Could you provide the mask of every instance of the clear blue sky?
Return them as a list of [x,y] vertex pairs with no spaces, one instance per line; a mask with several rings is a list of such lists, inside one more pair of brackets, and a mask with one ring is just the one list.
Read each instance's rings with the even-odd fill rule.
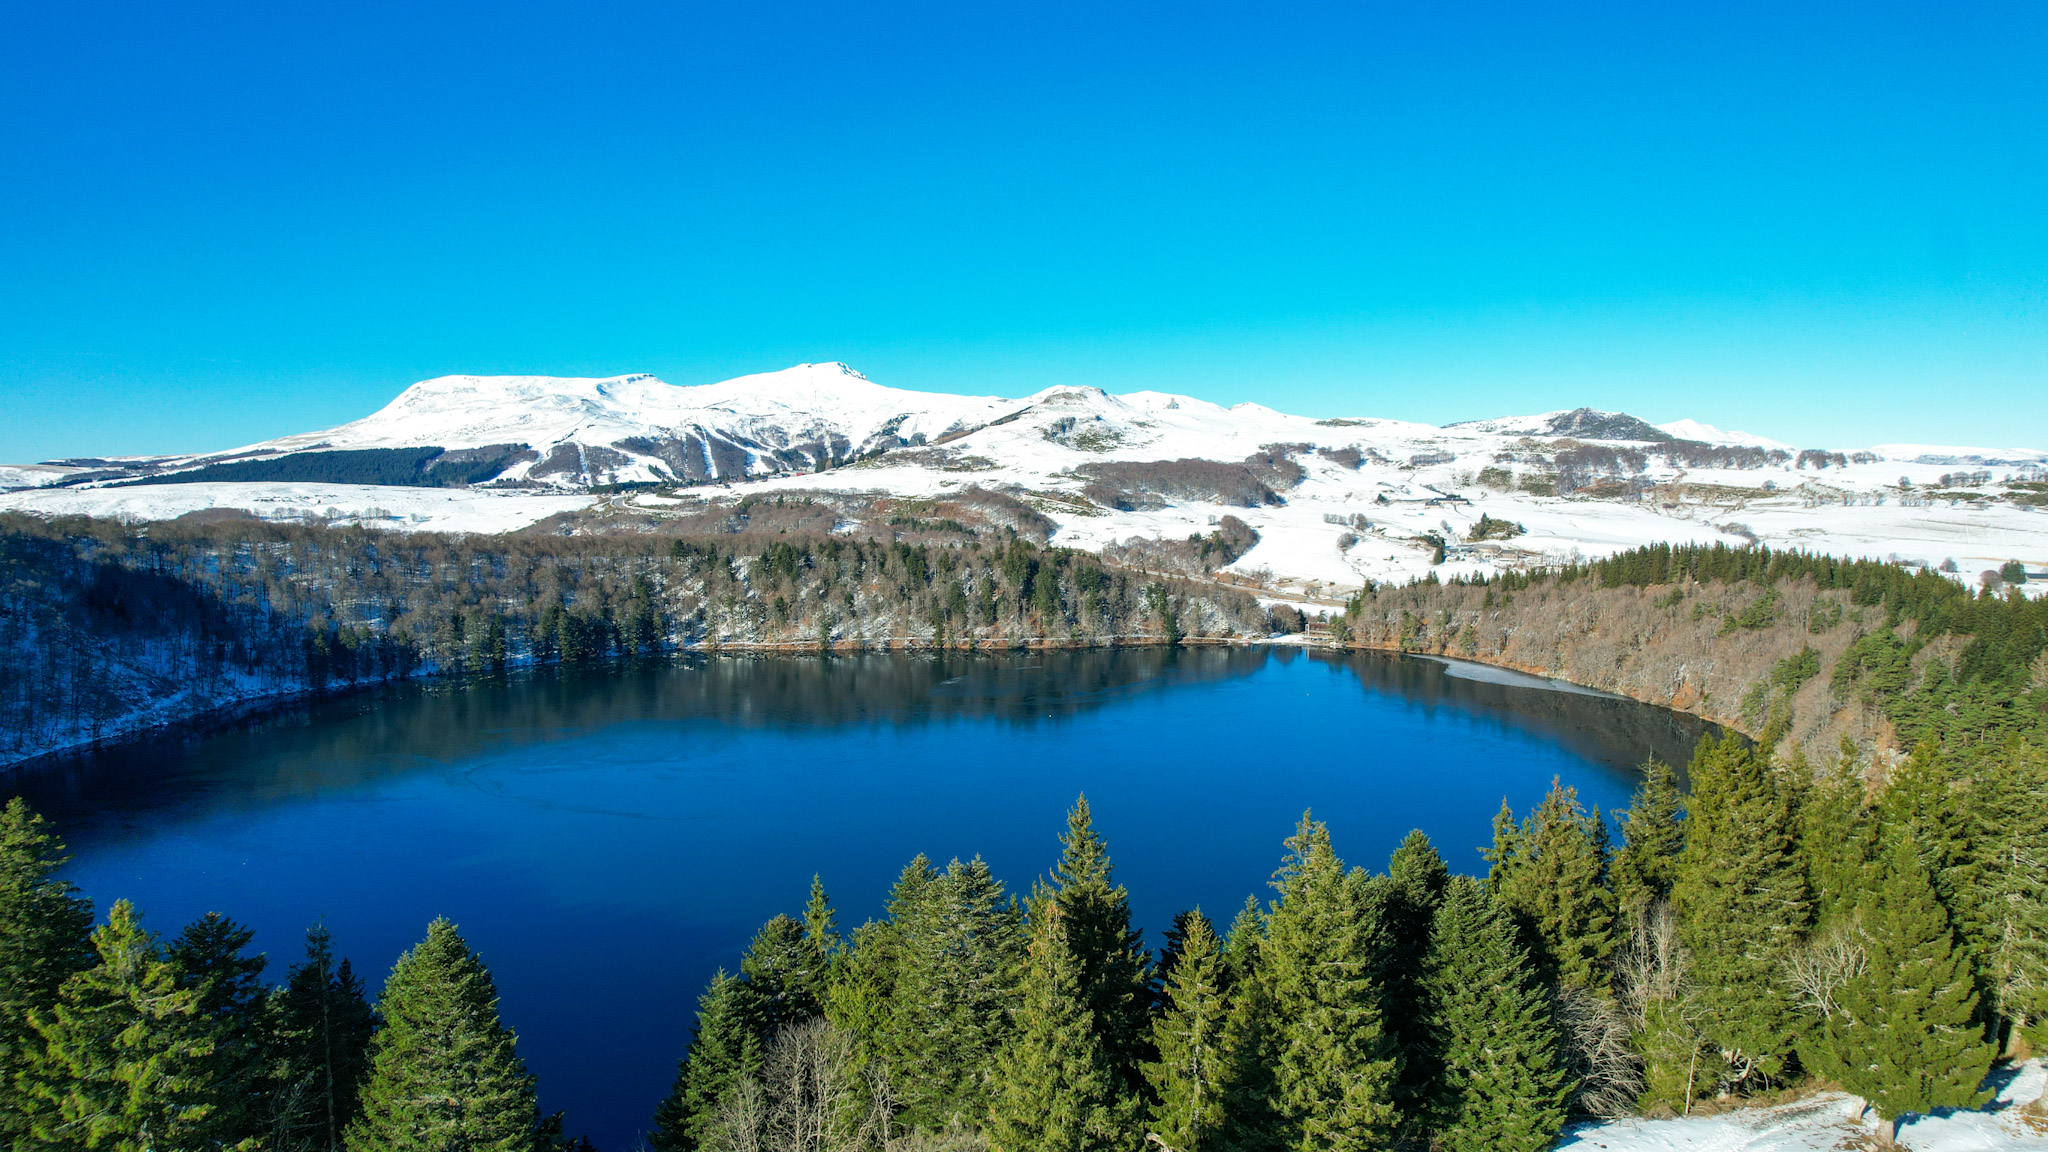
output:
[[1318,414],[1389,415],[1435,422],[1588,404],[1665,420],[1688,416],[1828,447],[1907,439],[2002,445],[2048,443],[2048,5],[1390,5],[729,4],[38,4],[5,0],[0,14],[0,460],[222,447],[364,415],[413,380],[450,372],[655,373],[692,384],[809,360],[843,359],[893,386],[1016,394],[1054,383],[1167,389]]

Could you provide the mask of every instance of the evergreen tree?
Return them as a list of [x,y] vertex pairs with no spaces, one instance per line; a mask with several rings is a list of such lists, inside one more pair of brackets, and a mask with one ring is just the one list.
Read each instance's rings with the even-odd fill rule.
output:
[[1261,978],[1266,918],[1255,897],[1249,897],[1235,918],[1221,949],[1221,976],[1228,991],[1223,1046],[1223,1120],[1216,1144],[1229,1152],[1266,1152],[1279,1148],[1281,1125],[1275,1107],[1276,1095],[1273,1071],[1277,1052],[1277,1022],[1267,982]]
[[1970,836],[1964,804],[1968,782],[1959,778],[1949,757],[1932,741],[1921,743],[1893,773],[1877,802],[1884,824],[1906,832],[1935,890],[1952,916],[1961,910],[1964,893],[1972,886]]
[[679,1066],[672,1090],[657,1109],[648,1143],[658,1152],[693,1152],[702,1147],[704,1138],[712,1126],[719,1102],[736,1086],[754,1075],[761,1069],[763,1048],[755,1028],[751,994],[746,983],[722,970],[715,974],[698,1002],[699,1006],[689,1047]]
[[1021,990],[1016,1039],[1000,1057],[987,1133],[992,1152],[1080,1152],[1139,1148],[1137,1099],[1122,1092],[1110,1055],[1099,1034],[1085,994],[1083,963],[1067,941],[1066,912],[1057,901],[1044,901],[1034,920],[1028,966]]
[[1719,1077],[1728,1084],[1780,1076],[1793,1049],[1800,1023],[1781,975],[1784,960],[1812,922],[1804,866],[1795,849],[1793,810],[1785,790],[1736,734],[1730,733],[1721,741],[1701,741],[1688,771],[1692,786],[1687,819],[1687,842],[1671,900],[1679,919],[1680,937],[1691,956],[1691,979],[1707,1042],[1727,1058]]
[[1198,909],[1177,918],[1179,943],[1163,987],[1164,1009],[1153,1025],[1153,1044],[1160,1057],[1143,1068],[1155,1100],[1151,1110],[1151,1131],[1174,1152],[1201,1152],[1217,1145],[1225,1116],[1224,1092],[1229,1076],[1224,1032],[1229,1008],[1224,991],[1221,943]]
[[1573,789],[1554,780],[1552,789],[1537,809],[1516,828],[1505,805],[1496,823],[1496,842],[1487,883],[1494,896],[1514,915],[1531,947],[1545,980],[1593,990],[1604,990],[1609,980],[1605,961],[1615,946],[1615,895],[1609,883],[1606,826],[1597,809],[1587,813]]
[[1093,829],[1089,806],[1083,795],[1069,812],[1061,859],[1054,870],[1049,892],[1040,896],[1059,905],[1066,939],[1080,966],[1080,989],[1123,1090],[1138,1091],[1143,1085],[1139,1065],[1148,1055],[1149,1014],[1152,1005],[1148,957],[1141,932],[1132,928],[1127,890],[1113,883],[1111,865],[1104,841]]
[[1893,832],[1883,852],[1878,882],[1858,907],[1868,963],[1838,991],[1836,1009],[1827,1014],[1808,1050],[1814,1066],[1872,1104],[1894,1127],[1901,1116],[1943,1107],[1976,1108],[1989,1095],[1979,1089],[1996,1053],[1974,1021],[1977,1000],[1965,958],[1955,946],[1946,915],[1909,836]]
[[[2048,1019],[2048,866],[2048,807],[2041,798],[2048,795],[2048,754],[2017,743],[1981,763],[1968,799],[1968,823],[1973,864],[1961,902],[1962,939],[1972,955],[1985,996],[1987,1012],[2015,1034]],[[2036,1042],[2048,1045],[2048,1035],[2035,1035]]]
[[56,873],[69,860],[63,845],[21,798],[15,797],[0,812],[0,1147],[10,1147],[27,1134],[31,1106],[21,1082],[38,1060],[44,1043],[30,1022],[32,1017],[48,1017],[64,981],[93,962],[92,906]]
[[1288,845],[1291,852],[1274,878],[1279,896],[1267,918],[1265,938],[1260,948],[1259,974],[1272,1015],[1272,1105],[1277,1139],[1284,1148],[1341,1150],[1377,1148],[1393,1137],[1400,1123],[1395,1101],[1400,1057],[1384,1016],[1384,991],[1376,977],[1381,957],[1384,905],[1360,876],[1347,876],[1330,843],[1327,829],[1306,815]]
[[1684,846],[1683,797],[1673,767],[1653,758],[1643,765],[1643,776],[1627,809],[1622,812],[1623,847],[1613,858],[1613,876],[1618,908],[1629,923],[1653,902],[1668,898]]
[[804,917],[804,936],[828,963],[840,953],[842,941],[837,929],[835,916],[820,876],[814,874]]
[[269,1041],[263,1018],[265,993],[260,979],[266,958],[244,954],[254,932],[216,913],[208,913],[186,927],[172,942],[167,955],[178,988],[194,992],[197,1025],[203,1030],[208,1050],[199,1074],[209,1086],[212,1105],[206,1117],[193,1126],[193,1135],[202,1146],[228,1148],[257,1143],[267,1127],[260,1097],[270,1058]]
[[973,1122],[988,1111],[991,1078],[998,1055],[1011,1039],[1012,1025],[1009,1017],[1026,943],[1020,911],[979,857],[969,862],[951,861],[899,926],[899,961],[884,1048],[889,1076],[903,1106],[902,1119],[908,1124],[934,1129]]
[[1233,990],[1244,986],[1250,978],[1256,965],[1256,954],[1265,930],[1265,918],[1256,896],[1248,895],[1225,936],[1222,949],[1223,972],[1226,985]]
[[807,933],[802,923],[780,913],[769,920],[756,935],[741,961],[742,976],[749,986],[756,1034],[764,1050],[780,1028],[822,1015],[826,976],[825,954],[818,941]]
[[[1411,830],[1390,858],[1388,876],[1391,894],[1385,938],[1389,947],[1385,975],[1387,1016],[1402,1053],[1419,1052],[1425,1040],[1420,1004],[1422,971],[1430,940],[1433,921],[1450,877],[1446,864],[1422,830]],[[1427,1085],[1427,1063],[1410,1059],[1405,1061],[1398,1091],[1404,1113],[1414,1114],[1410,1105]]]
[[456,1147],[471,1152],[533,1152],[540,1123],[533,1077],[515,1051],[516,1037],[499,1019],[497,992],[485,966],[447,919],[435,919],[421,942],[398,959],[377,1002],[383,1025],[371,1042],[368,1073],[360,1094],[361,1112],[345,1136],[348,1152],[440,1152]]
[[291,968],[286,983],[272,995],[269,1008],[275,1060],[270,1087],[269,1119],[279,1148],[309,1147],[319,1152],[340,1152],[346,1131],[358,1114],[360,1082],[367,1068],[367,1052],[377,1019],[348,960],[334,961],[329,933],[318,925],[308,932],[305,961]]
[[1799,845],[1806,869],[1816,924],[1831,924],[1846,917],[1871,879],[1869,872],[1877,852],[1878,822],[1866,803],[1866,787],[1849,749],[1808,791],[1800,810]]
[[134,907],[124,899],[111,906],[108,923],[91,934],[97,962],[65,980],[47,1016],[37,1012],[31,1020],[46,1043],[28,1072],[30,1144],[68,1148],[112,1147],[127,1152],[201,1145],[206,1122],[218,1106],[214,1085],[207,1078],[214,1031],[200,1015],[198,990],[182,988],[157,936],[143,929]]
[[1435,918],[1423,981],[1424,1060],[1430,1074],[1424,1112],[1425,1124],[1435,1142],[1446,1148],[1536,1152],[1552,1143],[1562,1129],[1569,1084],[1547,995],[1508,915],[1488,892],[1469,877],[1453,877]]

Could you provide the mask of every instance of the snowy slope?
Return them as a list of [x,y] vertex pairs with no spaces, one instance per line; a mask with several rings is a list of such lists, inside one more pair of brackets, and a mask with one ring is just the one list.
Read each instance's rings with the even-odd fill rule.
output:
[[[1556,1147],[1557,1152],[1830,1152],[1840,1149],[1875,1148],[1875,1115],[1866,1113],[1861,1100],[1839,1093],[1827,1093],[1777,1107],[1741,1110],[1716,1116],[1661,1120],[1621,1120],[1575,1126]],[[1912,1118],[1900,1128],[1898,1144],[1910,1152],[2030,1152],[2048,1149],[2048,1115],[2037,1110],[2044,1086],[2043,1067],[2036,1060],[2001,1074],[1996,1098],[1986,1110]]]
[[[2048,452],[1917,445],[1804,452],[1689,420],[1654,427],[1629,415],[1578,409],[1439,427],[1371,418],[1316,420],[1246,403],[1228,407],[1174,394],[1055,386],[1019,400],[924,393],[882,387],[842,364],[824,364],[682,388],[643,375],[601,379],[451,376],[415,383],[379,412],[349,424],[220,453],[151,459],[69,461],[0,471],[0,508],[158,519],[223,506],[273,518],[322,519],[463,531],[506,531],[565,511],[622,506],[659,516],[756,491],[935,497],[973,486],[1010,490],[1055,521],[1055,543],[1093,549],[1135,537],[1185,538],[1233,515],[1260,532],[1260,543],[1231,567],[1235,575],[1290,594],[1330,600],[1366,581],[1487,572],[1594,556],[1655,541],[1750,542],[1953,567],[1964,580],[2011,559],[2048,570]],[[400,488],[385,476],[364,484],[364,463],[419,471]],[[594,495],[593,486],[660,483],[663,491]]]

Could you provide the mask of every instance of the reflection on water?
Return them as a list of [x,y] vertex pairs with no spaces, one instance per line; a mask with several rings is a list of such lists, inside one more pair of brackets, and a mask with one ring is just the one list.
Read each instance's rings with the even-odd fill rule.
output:
[[549,743],[621,724],[651,721],[801,731],[877,724],[914,725],[967,720],[1029,726],[1113,705],[1176,686],[1250,676],[1270,662],[1305,659],[1346,669],[1367,693],[1390,693],[1425,711],[1446,707],[1559,742],[1590,763],[1631,769],[1651,755],[1683,766],[1699,736],[1713,727],[1687,715],[1606,696],[1538,690],[1455,675],[1436,661],[1372,653],[1308,652],[1285,648],[1206,647],[1068,651],[998,655],[804,657],[698,656],[619,669],[538,671],[464,684],[403,685],[342,697],[223,732],[127,745],[50,762],[12,784],[43,811],[70,827],[74,838],[144,814],[150,821],[310,795],[530,744]]
[[1430,660],[1278,649],[1196,648],[965,656],[715,657],[593,672],[541,672],[467,685],[404,686],[330,701],[235,731],[139,744],[51,766],[15,783],[59,824],[77,854],[71,874],[98,903],[133,896],[160,932],[212,909],[251,923],[281,973],[306,925],[322,919],[363,971],[379,974],[437,913],[453,916],[490,963],[546,1100],[606,1149],[629,1148],[674,1071],[696,991],[769,914],[798,911],[812,872],[822,873],[848,925],[878,913],[887,885],[911,854],[982,856],[1018,892],[1052,864],[1064,807],[1086,790],[1142,924],[1156,931],[1179,909],[1198,903],[1227,918],[1268,877],[1294,821],[1311,805],[1353,860],[1377,866],[1410,827],[1426,829],[1457,868],[1473,871],[1502,797],[1525,811],[1556,775],[1608,810],[1623,804],[1646,755],[1682,761],[1704,726],[1693,719],[1625,701],[1460,679]]

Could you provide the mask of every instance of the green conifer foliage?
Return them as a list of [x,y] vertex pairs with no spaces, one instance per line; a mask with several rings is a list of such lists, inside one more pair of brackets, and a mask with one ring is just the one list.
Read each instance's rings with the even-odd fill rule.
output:
[[31,1105],[18,1081],[27,1074],[44,1046],[30,1022],[32,1016],[48,1017],[63,982],[93,962],[91,905],[55,874],[68,859],[62,843],[18,796],[0,812],[0,1148],[26,1135]]
[[1217,1146],[1225,1117],[1224,1093],[1229,1073],[1225,1031],[1229,1005],[1224,991],[1221,944],[1209,922],[1198,909],[1178,919],[1180,940],[1163,988],[1164,1010],[1153,1025],[1153,1044],[1160,1057],[1143,1068],[1154,1093],[1150,1131],[1175,1152],[1200,1152]]
[[1094,831],[1089,807],[1084,795],[1069,813],[1061,860],[1054,870],[1049,898],[1060,907],[1068,943],[1080,965],[1080,988],[1123,1089],[1136,1092],[1142,1085],[1139,1065],[1148,1055],[1149,1017],[1152,1001],[1149,979],[1149,958],[1140,932],[1132,928],[1127,890],[1113,882],[1110,859],[1103,839]]
[[1624,844],[1613,860],[1613,877],[1618,909],[1627,923],[1654,901],[1668,898],[1684,846],[1683,797],[1673,767],[1653,758],[1643,765],[1643,776],[1628,808],[1621,814]]
[[1835,1004],[1806,1048],[1817,1068],[1872,1104],[1885,1121],[1942,1107],[1968,1108],[1980,1105],[1988,1094],[1979,1089],[1996,1053],[1975,1021],[1977,1000],[1966,960],[1954,944],[1948,918],[1909,837],[1894,832],[1883,852],[1879,880],[1859,906],[1867,964],[1838,991]]
[[1388,875],[1390,897],[1385,936],[1387,951],[1384,977],[1388,1018],[1401,1051],[1412,1055],[1405,1063],[1398,1089],[1404,1112],[1413,1113],[1412,1103],[1427,1085],[1427,1062],[1413,1059],[1412,1054],[1421,1051],[1425,1040],[1420,1005],[1422,970],[1429,945],[1434,917],[1450,877],[1446,864],[1422,830],[1411,831],[1390,858]]
[[475,1152],[533,1152],[540,1123],[533,1077],[515,1051],[515,1035],[499,1020],[497,992],[485,966],[447,919],[435,919],[421,943],[400,957],[377,1000],[383,1026],[371,1043],[368,1074],[360,1093],[361,1112],[345,1136],[348,1152],[442,1152],[453,1147]]
[[1221,973],[1228,992],[1224,1039],[1224,1118],[1217,1145],[1232,1152],[1264,1152],[1278,1147],[1281,1128],[1275,1109],[1276,1092],[1273,1071],[1276,1062],[1277,1023],[1267,983],[1261,977],[1266,919],[1255,897],[1250,897],[1235,918],[1221,949]]
[[988,1111],[991,1078],[997,1057],[1013,1033],[1009,1014],[1026,945],[1021,912],[979,857],[967,862],[954,861],[930,883],[898,924],[899,961],[883,1047],[889,1077],[903,1107],[901,1118],[905,1124],[936,1130],[975,1122]]
[[1234,918],[1224,938],[1222,953],[1226,985],[1233,990],[1245,986],[1254,971],[1259,943],[1263,939],[1265,927],[1264,913],[1256,896],[1248,895],[1245,903]]
[[1968,805],[1973,864],[1961,902],[1962,938],[1972,955],[1986,999],[1985,1008],[2014,1034],[2033,1027],[2037,1044],[2048,1044],[2040,1026],[2048,1017],[2048,803],[2048,754],[2017,743],[1983,762],[1974,779]]
[[1384,1015],[1384,989],[1376,978],[1381,961],[1384,904],[1375,902],[1361,879],[1348,878],[1323,826],[1306,815],[1288,845],[1290,852],[1274,879],[1279,895],[1268,917],[1257,973],[1272,1013],[1272,1107],[1279,1146],[1292,1149],[1344,1150],[1382,1147],[1396,1134],[1400,1119],[1395,1102],[1400,1056]]
[[1035,919],[1018,1015],[1017,1037],[1000,1058],[987,1132],[992,1152],[1087,1152],[1140,1147],[1138,1100],[1123,1091],[1084,994],[1082,962],[1067,941],[1065,912],[1056,901],[1046,901]]
[[738,1084],[760,1071],[763,1048],[755,1026],[750,992],[744,981],[721,970],[713,977],[700,999],[691,1041],[671,1091],[657,1109],[648,1144],[658,1152],[693,1152],[703,1146],[703,1139],[711,1127],[719,1101]]
[[358,1115],[360,1082],[367,1068],[367,1052],[377,1019],[348,960],[335,961],[327,929],[317,926],[308,932],[305,961],[292,967],[284,986],[272,995],[269,1012],[275,1051],[267,1112],[277,1148],[310,1148],[317,1152],[340,1152],[346,1131]]
[[1922,743],[1893,772],[1878,801],[1884,824],[1905,830],[1944,905],[1953,913],[1961,909],[1964,894],[1971,885],[1970,831],[1965,806],[1968,782],[1958,776],[1955,764],[1931,741]]
[[1531,944],[1544,979],[1587,989],[1604,990],[1609,979],[1605,962],[1615,945],[1615,895],[1609,883],[1606,826],[1597,809],[1589,813],[1580,803],[1574,789],[1554,781],[1550,792],[1536,810],[1517,827],[1504,827],[1501,820],[1512,819],[1505,806],[1496,823],[1496,843],[1487,884],[1498,900],[1514,915]]
[[829,961],[838,955],[842,942],[837,927],[834,913],[820,876],[814,874],[804,917],[804,937]]
[[269,1071],[270,1041],[262,1016],[265,994],[260,978],[266,962],[263,956],[244,954],[254,932],[216,913],[208,913],[186,927],[170,944],[168,957],[178,988],[195,993],[196,1024],[205,1032],[207,1048],[200,1073],[212,1096],[212,1107],[205,1119],[193,1125],[194,1135],[203,1146],[229,1148],[258,1141],[269,1127],[264,1111],[261,1088]]
[[1451,878],[1435,921],[1425,966],[1422,1007],[1430,1081],[1424,1110],[1425,1124],[1434,1141],[1447,1149],[1485,1149],[1491,1152],[1536,1152],[1554,1141],[1562,1128],[1569,1085],[1546,993],[1508,915],[1479,883],[1463,876]]
[[1806,865],[1816,924],[1832,925],[1847,916],[1871,880],[1869,872],[1877,851],[1878,820],[1867,804],[1867,789],[1852,754],[1845,753],[1807,792],[1800,810],[1800,849]]
[[1718,1079],[1729,1085],[1782,1074],[1800,1024],[1782,975],[1785,959],[1811,924],[1805,867],[1795,850],[1794,815],[1787,790],[1732,732],[1720,742],[1702,741],[1690,766],[1691,793],[1687,821],[1687,844],[1671,899],[1680,922],[1680,937],[1692,957],[1690,977],[1708,1043],[1727,1057]]
[[755,1014],[754,1027],[764,1050],[779,1029],[821,1015],[826,991],[826,957],[818,941],[807,933],[803,923],[779,913],[764,924],[741,959],[741,972],[750,989],[750,1005]]
[[157,938],[143,928],[134,907],[124,899],[111,906],[108,923],[91,934],[97,963],[65,980],[47,1016],[37,1012],[31,1019],[45,1042],[44,1052],[29,1071],[31,1144],[67,1148],[111,1147],[126,1152],[199,1146],[202,1127],[218,1105],[214,1087],[206,1078],[214,1031],[199,1015],[197,990],[181,988]]

